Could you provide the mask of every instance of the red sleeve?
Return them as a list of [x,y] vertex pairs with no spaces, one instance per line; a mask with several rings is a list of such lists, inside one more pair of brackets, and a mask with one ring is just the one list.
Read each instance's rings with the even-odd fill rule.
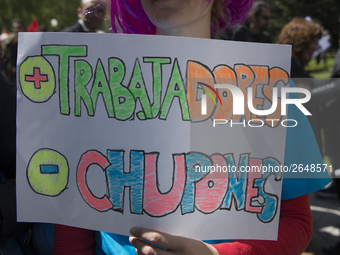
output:
[[93,255],[95,252],[95,231],[60,225],[55,224],[54,227],[53,255]]
[[237,240],[230,243],[225,243],[214,245],[220,255],[228,254],[237,255],[249,255],[253,254],[272,255],[270,254],[284,255],[288,254],[292,255],[296,254],[298,255],[303,253],[311,240],[313,230],[312,225],[312,218],[309,201],[309,195],[307,194],[293,199],[281,201],[280,218],[279,224],[278,241],[247,240]]

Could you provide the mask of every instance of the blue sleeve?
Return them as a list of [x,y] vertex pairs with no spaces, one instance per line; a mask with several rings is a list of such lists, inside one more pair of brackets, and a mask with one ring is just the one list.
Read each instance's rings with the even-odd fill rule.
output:
[[[331,181],[328,173],[322,164],[323,162],[313,131],[306,116],[294,105],[288,105],[288,119],[294,119],[299,123],[294,127],[287,127],[286,142],[285,150],[284,165],[292,169],[300,164],[305,168],[306,167],[310,169],[313,164],[315,168],[319,163],[321,168],[321,172],[314,171],[292,172],[283,174],[282,199],[290,199],[316,191],[321,189]],[[297,98],[297,95],[294,95],[290,98]],[[294,87],[294,84],[290,85]]]
[[95,239],[96,243],[95,254],[98,255],[127,255],[136,254],[134,246],[133,247],[129,241],[129,237],[121,235],[103,232],[96,232]]

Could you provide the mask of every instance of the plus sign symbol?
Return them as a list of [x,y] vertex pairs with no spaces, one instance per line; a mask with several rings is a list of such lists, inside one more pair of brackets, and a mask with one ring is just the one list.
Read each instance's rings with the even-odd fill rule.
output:
[[54,71],[50,63],[42,56],[30,56],[25,59],[20,65],[19,70],[19,81],[21,89],[24,95],[30,100],[34,102],[44,102],[48,101],[55,92],[55,76]]
[[25,81],[30,82],[34,82],[34,86],[36,89],[40,89],[41,87],[40,82],[44,82],[48,81],[48,76],[45,74],[40,74],[40,68],[38,67],[33,67],[33,75],[26,75],[25,80]]

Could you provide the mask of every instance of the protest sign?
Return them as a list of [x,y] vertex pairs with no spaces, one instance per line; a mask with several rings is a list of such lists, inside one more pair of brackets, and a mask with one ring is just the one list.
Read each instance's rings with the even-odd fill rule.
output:
[[283,167],[286,127],[292,124],[285,117],[284,89],[288,89],[291,51],[289,46],[245,43],[177,37],[109,34],[41,33],[21,33],[19,37],[17,122],[17,192],[19,221],[50,222],[128,235],[132,226],[143,226],[173,234],[202,239],[277,239],[282,178],[282,172],[273,170]]

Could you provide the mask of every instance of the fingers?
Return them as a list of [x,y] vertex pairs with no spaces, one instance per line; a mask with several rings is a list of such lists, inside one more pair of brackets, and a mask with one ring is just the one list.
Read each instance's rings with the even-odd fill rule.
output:
[[181,254],[210,255],[218,255],[217,250],[212,246],[201,241],[187,238],[179,236],[175,236],[168,234],[144,228],[138,227],[134,227],[129,232],[134,236],[129,239],[132,244],[137,250],[137,254],[154,255],[168,255]]
[[168,234],[148,229],[145,228],[135,227],[130,230],[130,232],[133,236],[151,243],[158,246],[171,250],[181,250],[184,246],[184,240],[187,238],[175,236]]
[[136,251],[138,255],[170,255],[171,253],[171,252],[164,249],[159,248],[151,245],[151,244],[144,241],[138,238],[134,237],[130,237],[129,240],[132,245],[136,248]]

